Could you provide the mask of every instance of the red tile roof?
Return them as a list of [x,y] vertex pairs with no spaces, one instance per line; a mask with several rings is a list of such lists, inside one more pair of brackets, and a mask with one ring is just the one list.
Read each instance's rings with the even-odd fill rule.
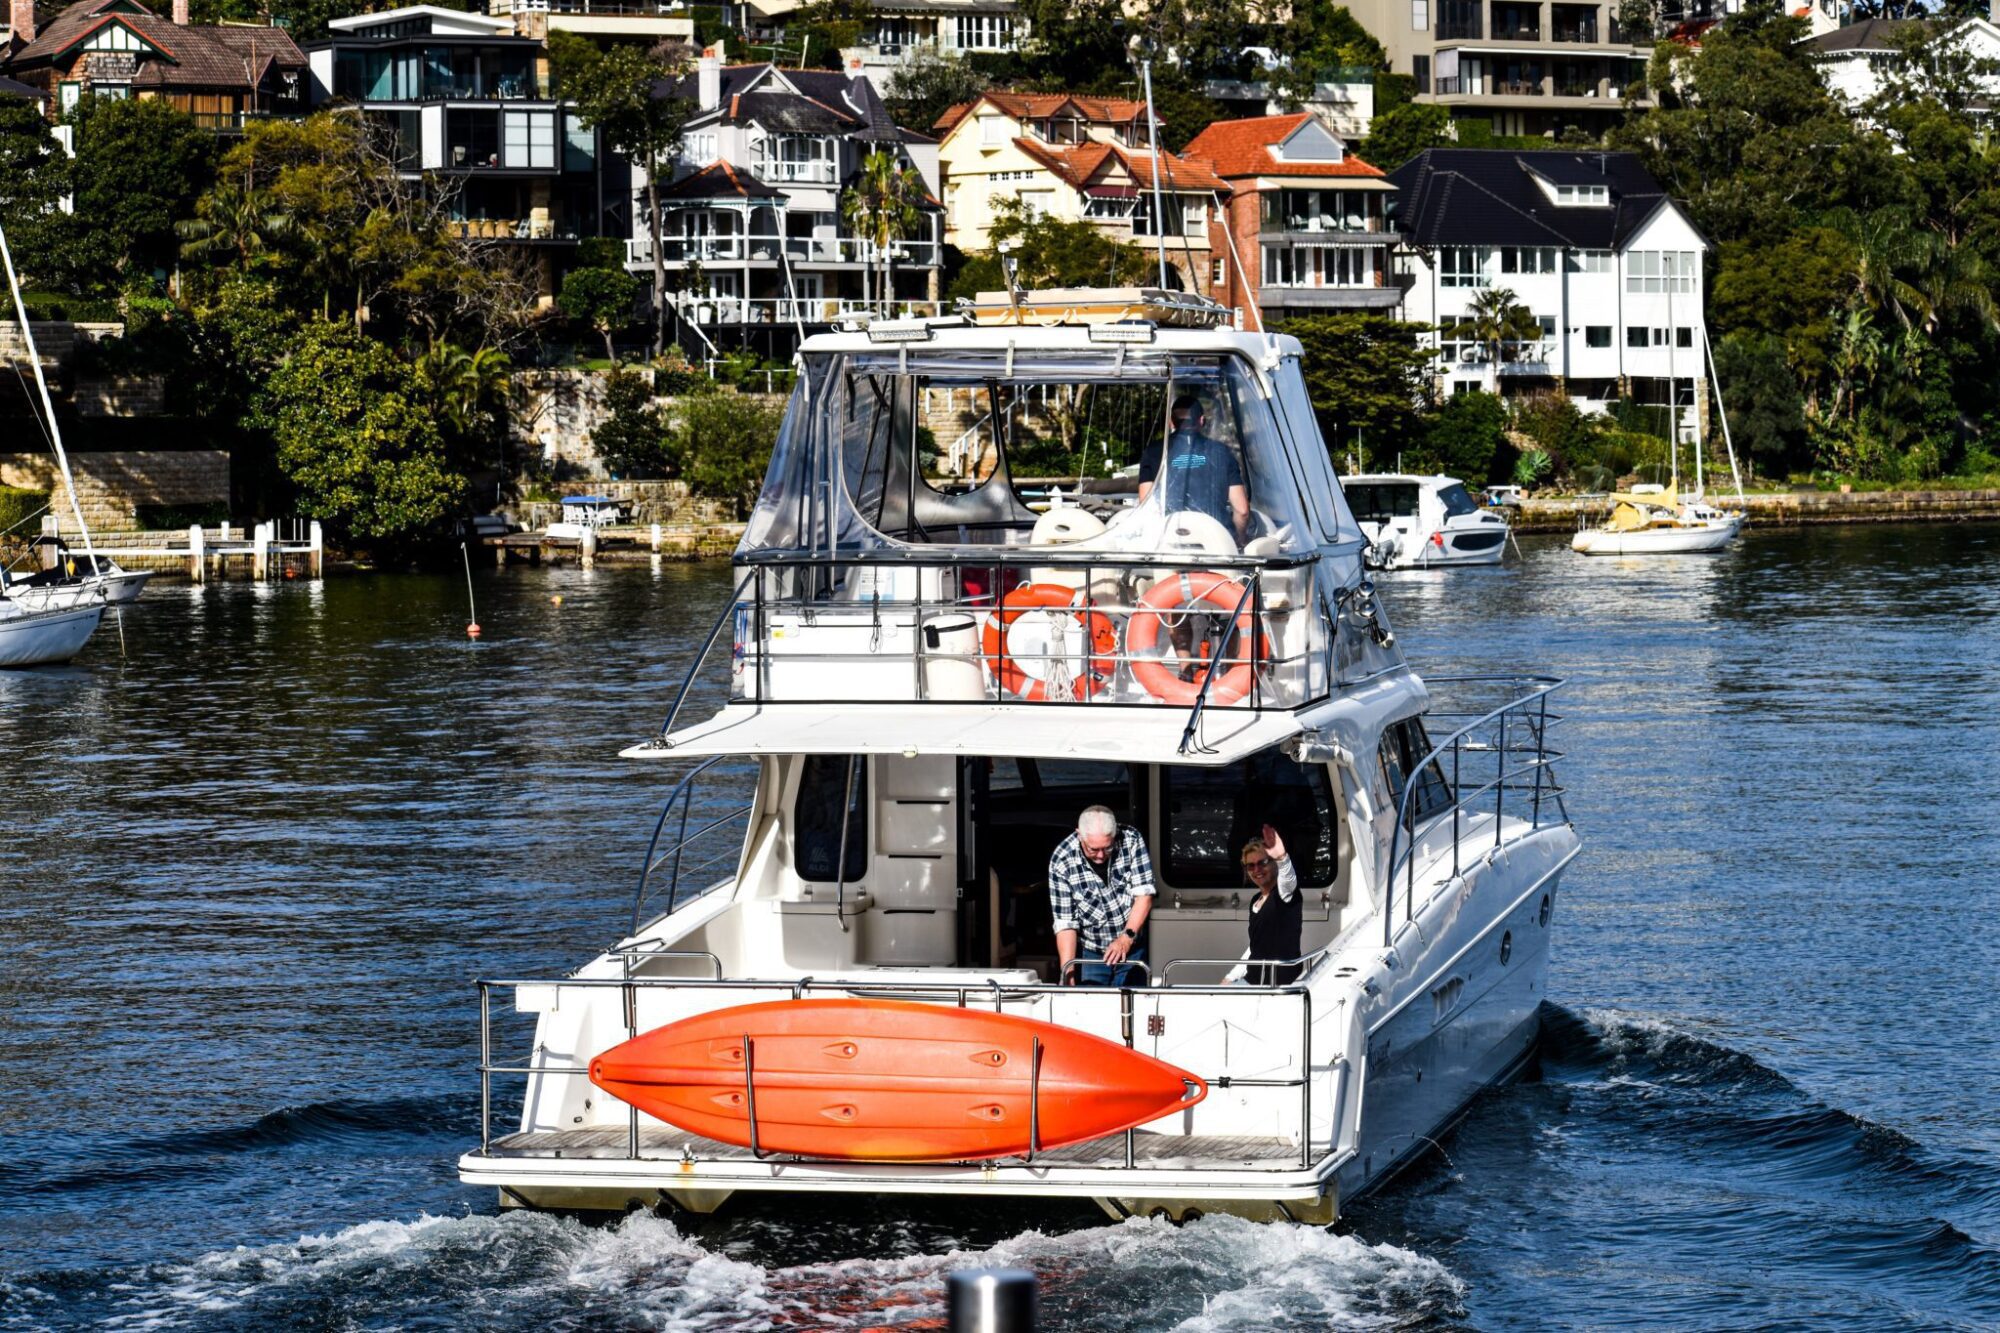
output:
[[1127,99],[1061,94],[1020,94],[990,90],[971,101],[951,106],[934,123],[934,129],[946,134],[984,101],[1017,120],[1049,119],[1066,108],[1073,109],[1075,117],[1094,124],[1122,125],[1145,119],[1145,103]]
[[[1114,160],[1140,188],[1151,189],[1154,180],[1151,154],[1097,141],[1068,147],[1047,144],[1021,136],[1013,141],[1016,148],[1039,161],[1074,188],[1083,189],[1100,177]],[[1230,186],[1205,165],[1162,152],[1161,186],[1166,189],[1226,193]]]
[[1230,178],[1258,176],[1381,178],[1385,173],[1349,152],[1340,162],[1283,160],[1271,151],[1312,117],[1309,111],[1289,115],[1218,121],[1208,126],[1187,145],[1182,155],[1208,163],[1219,176]]

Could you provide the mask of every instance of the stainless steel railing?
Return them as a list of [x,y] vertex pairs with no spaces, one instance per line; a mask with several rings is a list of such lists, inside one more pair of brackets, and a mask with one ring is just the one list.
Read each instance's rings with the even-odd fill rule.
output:
[[[1424,716],[1441,719],[1473,718],[1437,742],[1403,779],[1384,883],[1383,946],[1392,942],[1394,925],[1393,900],[1398,875],[1404,879],[1404,922],[1414,919],[1419,834],[1437,828],[1449,817],[1451,876],[1462,871],[1463,829],[1468,812],[1492,818],[1493,847],[1503,846],[1508,837],[1507,801],[1510,790],[1525,806],[1516,812],[1515,838],[1537,832],[1545,822],[1569,822],[1552,763],[1564,756],[1547,746],[1547,727],[1561,719],[1548,711],[1548,696],[1564,682],[1552,677],[1492,675],[1429,678],[1426,685],[1509,689],[1516,697],[1485,712],[1435,710]],[[1451,797],[1447,809],[1425,804],[1441,784]],[[1468,784],[1467,763],[1475,769]],[[1490,811],[1481,805],[1490,798]]]
[[[668,896],[666,914],[671,915],[677,906],[682,874],[694,874],[733,862],[741,855],[744,837],[714,839],[719,850],[704,850],[703,858],[690,864],[684,857],[689,846],[735,821],[741,821],[746,835],[752,803],[737,804],[711,817],[704,811],[702,824],[690,831],[700,779],[729,756],[717,756],[704,761],[685,774],[666,799],[650,840],[633,904],[630,934],[636,935],[645,922],[645,906],[653,891],[654,878],[665,866]],[[670,846],[661,849],[662,838],[677,813],[679,824]]]
[[[635,978],[628,973],[624,978],[477,979],[480,1022],[481,1154],[492,1156],[492,1077],[588,1077],[588,1061],[577,1065],[504,1065],[493,1063],[492,991],[525,987],[617,990],[627,1040],[638,1037],[638,995],[642,990],[789,991],[796,1001],[816,989],[846,996],[951,1001],[960,1009],[987,999],[989,987],[957,982],[896,981],[892,983],[798,980]],[[1300,1089],[1298,1169],[1309,1170],[1336,1155],[1339,1137],[1338,1115],[1346,1105],[1347,1084],[1353,1072],[1345,1056],[1336,1056],[1327,1069],[1336,1081],[1333,1091],[1335,1114],[1325,1152],[1315,1158],[1312,1128],[1312,1030],[1314,1015],[1311,990],[1298,984],[1281,987],[1183,986],[1172,988],[1175,996],[1222,995],[1297,996],[1301,1007],[1298,1078],[1235,1077],[1224,1072],[1201,1076],[1212,1088]],[[1079,988],[1050,984],[1008,985],[988,979],[995,1013],[1007,1001],[1046,995],[1075,997]],[[1128,1050],[1135,1046],[1135,998],[1162,993],[1145,987],[1117,989],[1122,1039]],[[626,1104],[626,1160],[641,1160],[640,1111]],[[1123,1170],[1143,1172],[1136,1155],[1136,1128],[1123,1131]],[[786,1162],[808,1165],[852,1165],[852,1161],[784,1153]],[[1032,1131],[1029,1151],[1021,1160],[1024,1165],[1038,1162],[1036,1136]],[[762,1161],[768,1157],[755,1144],[755,1111],[751,1101],[752,1152]],[[746,1069],[746,1099],[754,1097],[753,1074]],[[1031,1118],[1035,1117],[1037,1090],[1031,1087]]]

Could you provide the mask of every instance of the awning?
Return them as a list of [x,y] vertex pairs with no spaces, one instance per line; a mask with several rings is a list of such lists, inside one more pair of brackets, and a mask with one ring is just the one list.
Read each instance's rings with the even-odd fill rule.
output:
[[1140,192],[1136,186],[1110,185],[1100,185],[1087,186],[1084,192],[1088,197],[1111,199],[1133,199],[1139,197]]
[[1304,729],[1302,717],[1290,710],[1206,709],[1189,753],[1179,751],[1189,711],[1183,708],[911,703],[832,707],[804,704],[731,704],[708,720],[622,752],[625,758],[674,759],[729,755],[878,753],[1107,760],[1220,767],[1277,745]]

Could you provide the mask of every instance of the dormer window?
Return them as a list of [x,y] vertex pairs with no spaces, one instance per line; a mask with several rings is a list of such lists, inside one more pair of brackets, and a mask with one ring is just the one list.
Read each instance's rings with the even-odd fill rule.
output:
[[1608,185],[1556,185],[1554,189],[1555,202],[1560,207],[1608,207],[1611,201]]

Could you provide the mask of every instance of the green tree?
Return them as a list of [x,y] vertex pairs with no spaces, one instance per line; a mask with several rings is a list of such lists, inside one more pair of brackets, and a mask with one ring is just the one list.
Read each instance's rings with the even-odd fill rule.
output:
[[[1283,65],[1269,74],[1286,103],[1294,106],[1310,98],[1316,84],[1335,74],[1355,70],[1387,70],[1388,62],[1384,47],[1346,7],[1331,0],[1301,0],[1291,5],[1287,22],[1269,24],[1265,41],[1281,58]],[[1388,109],[1378,101],[1378,114]]]
[[654,388],[646,376],[629,370],[615,369],[605,379],[606,417],[593,432],[592,447],[612,476],[623,479],[658,479],[677,474],[679,458],[670,445],[665,415],[654,401]]
[[1445,399],[1426,425],[1421,444],[1415,451],[1416,465],[1454,476],[1473,484],[1483,484],[1494,475],[1495,460],[1504,441],[1508,420],[1507,407],[1496,395],[1480,392],[1459,393]]
[[1747,331],[1730,334],[1715,345],[1714,354],[1720,396],[1726,410],[1732,437],[1748,458],[1773,471],[1807,463],[1807,425],[1798,382],[1789,368],[1785,343],[1774,333]]
[[72,219],[58,209],[60,199],[69,189],[69,164],[39,108],[29,100],[0,98],[0,220],[24,283],[45,284],[59,279],[54,271],[62,267],[61,250],[68,240],[66,231]]
[[1024,289],[1081,286],[1120,286],[1153,281],[1157,275],[1156,257],[1139,247],[1112,240],[1091,223],[1042,217],[1028,219],[1016,205],[1000,208],[990,234],[994,247],[968,258],[952,284],[951,295],[971,297],[982,291],[1005,291],[1006,285],[998,246],[1009,241],[1017,244],[1018,283]]
[[176,222],[176,233],[181,239],[181,255],[184,260],[233,262],[238,268],[246,268],[269,251],[275,239],[285,234],[290,217],[276,206],[267,192],[241,182],[219,184],[196,201],[194,217]]
[[873,15],[869,0],[809,0],[786,17],[783,51],[807,67],[838,69],[843,67],[842,50],[860,45]]
[[1391,457],[1412,439],[1420,424],[1421,405],[1428,394],[1432,353],[1418,342],[1428,326],[1397,321],[1381,314],[1357,312],[1306,316],[1285,321],[1277,330],[1300,340],[1306,385],[1328,447],[1337,458],[1353,447],[1364,455],[1355,461],[1365,468],[1369,460]]
[[1385,171],[1393,171],[1427,149],[1449,146],[1453,141],[1450,134],[1450,117],[1446,108],[1432,104],[1409,103],[1377,115],[1371,123],[1369,135],[1356,150],[1363,159]]
[[725,391],[691,395],[679,401],[671,434],[671,449],[693,494],[730,502],[739,518],[748,513],[764,478],[782,418],[782,408],[775,400]]
[[557,300],[558,308],[569,318],[588,325],[603,338],[607,359],[616,362],[613,334],[632,324],[641,288],[637,279],[619,269],[591,267],[575,269],[566,275]]
[[447,454],[455,468],[468,471],[490,459],[500,459],[504,448],[507,388],[512,368],[511,357],[494,346],[469,349],[447,342],[436,342],[415,361],[416,378],[447,438]]
[[987,88],[991,81],[967,59],[943,55],[925,47],[904,62],[891,77],[884,101],[899,125],[928,135],[937,121],[949,108],[972,100]]
[[651,256],[654,323],[652,353],[657,360],[666,344],[667,284],[663,249],[662,182],[671,181],[681,145],[682,132],[695,107],[687,98],[664,91],[677,87],[692,63],[693,50],[683,45],[663,45],[647,51],[625,44],[601,52],[584,40],[551,43],[551,60],[564,93],[577,103],[579,119],[586,128],[601,130],[612,149],[644,171]]
[[361,335],[346,323],[313,319],[292,340],[283,363],[271,373],[260,411],[275,441],[277,461],[298,492],[300,512],[326,523],[338,538],[370,547],[379,555],[397,559],[436,534],[462,501],[466,480],[448,467],[443,439],[416,372],[380,343]]
[[1456,341],[1476,343],[1486,351],[1488,364],[1497,368],[1506,361],[1517,359],[1526,344],[1539,343],[1543,332],[1537,318],[1511,289],[1491,288],[1479,293],[1471,302],[1466,314],[1449,326],[1448,336]]
[[1125,43],[1125,16],[1123,0],[1020,0],[1016,12],[1027,28],[1022,53],[1032,72],[1029,82],[1048,90],[1096,90],[1107,74],[1130,81],[1129,55]]
[[915,234],[923,219],[922,206],[928,191],[919,172],[886,149],[868,154],[853,185],[841,194],[839,206],[842,219],[851,233],[868,241],[874,248],[873,264],[864,268],[864,302],[868,299],[869,267],[879,270],[879,287],[884,303],[894,300],[891,249],[899,242]]
[[72,170],[75,216],[84,231],[88,260],[100,281],[113,275],[171,270],[180,254],[175,222],[192,214],[195,203],[214,176],[216,136],[197,127],[190,116],[157,99],[132,100],[85,97],[74,113],[77,157]]

